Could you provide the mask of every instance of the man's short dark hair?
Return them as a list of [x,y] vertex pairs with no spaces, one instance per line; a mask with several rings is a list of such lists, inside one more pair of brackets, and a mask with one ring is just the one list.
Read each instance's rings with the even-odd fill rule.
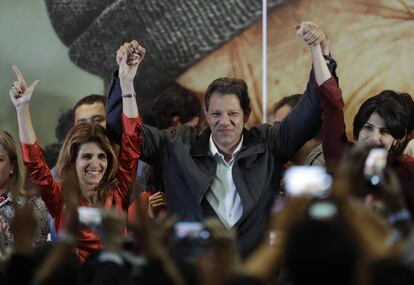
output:
[[79,106],[84,105],[89,105],[99,102],[105,105],[105,96],[102,95],[92,94],[90,95],[89,95],[80,99],[75,105],[73,109],[73,113],[75,113],[76,110]]
[[150,116],[145,118],[145,123],[161,129],[165,129],[171,126],[173,117],[178,116],[180,119],[180,123],[184,124],[190,121],[195,117],[201,117],[201,102],[194,92],[191,91],[176,83],[161,92],[159,96],[157,96],[152,105],[151,109]]
[[205,107],[207,111],[209,107],[210,96],[211,97],[213,93],[218,93],[221,95],[236,95],[239,100],[242,109],[246,120],[247,120],[250,114],[251,110],[250,103],[250,99],[248,95],[248,88],[246,82],[243,80],[234,78],[222,77],[224,78],[219,78],[213,81],[208,87],[205,96]]
[[389,90],[385,90],[379,94],[368,99],[362,104],[354,118],[353,129],[353,136],[356,141],[360,132],[364,125],[368,120],[371,115],[376,112],[384,121],[386,127],[390,133],[395,139],[400,140],[404,138],[408,130],[406,113],[400,103],[393,98],[389,93],[397,93]]
[[281,108],[286,105],[293,109],[303,96],[303,94],[294,94],[292,95],[283,97],[283,98],[274,104],[270,112],[268,113],[273,114],[274,114]]

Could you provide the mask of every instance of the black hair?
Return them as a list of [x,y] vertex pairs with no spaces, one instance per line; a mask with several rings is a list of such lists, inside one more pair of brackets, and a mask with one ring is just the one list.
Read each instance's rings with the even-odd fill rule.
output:
[[85,104],[88,105],[95,104],[93,103],[99,102],[105,105],[105,96],[102,95],[92,94],[90,95],[89,95],[80,99],[75,105],[73,109],[73,113],[75,113],[76,109],[80,106]]
[[294,94],[292,95],[283,97],[282,99],[275,103],[271,109],[270,114],[274,114],[281,108],[286,105],[292,108],[293,109],[303,96],[303,94]]
[[151,109],[150,116],[146,116],[146,123],[160,129],[165,129],[172,126],[172,117],[178,116],[180,120],[180,123],[184,124],[190,121],[195,117],[201,117],[201,103],[195,93],[185,88],[178,84],[174,84],[161,92],[153,102]]
[[205,107],[208,111],[211,96],[215,93],[222,95],[234,95],[238,98],[246,120],[247,120],[251,112],[250,99],[248,95],[248,89],[247,85],[245,81],[241,79],[224,77],[216,79],[209,85],[205,94]]
[[[353,127],[353,135],[355,140],[357,140],[360,132],[365,124],[373,113],[377,113],[384,121],[385,125],[391,134],[395,139],[400,140],[404,138],[408,131],[407,120],[406,115],[402,106],[396,100],[389,96],[382,95],[384,91],[379,94],[368,99],[362,104],[354,118]],[[394,92],[392,91],[385,91],[388,92]]]
[[390,90],[385,90],[378,94],[379,97],[386,98],[391,98],[395,100],[401,105],[404,110],[404,111],[406,118],[406,122],[407,132],[409,133],[413,131],[414,127],[414,103],[413,99],[409,93],[400,93]]

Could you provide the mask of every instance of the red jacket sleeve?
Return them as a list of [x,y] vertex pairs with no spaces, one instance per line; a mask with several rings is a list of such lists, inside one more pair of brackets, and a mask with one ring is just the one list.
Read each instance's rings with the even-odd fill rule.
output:
[[41,187],[42,191],[41,196],[47,207],[50,213],[53,217],[60,215],[62,207],[63,199],[61,191],[61,185],[55,181],[51,174],[50,170],[43,156],[42,150],[38,141],[31,145],[27,144],[21,144],[23,162],[27,169],[29,175],[31,179],[32,183]]
[[346,129],[344,119],[344,114],[343,110],[344,104],[341,91],[333,77],[332,77],[316,88],[320,95],[320,102],[322,111],[321,115],[322,117],[321,134],[324,157],[328,168],[341,158],[343,150],[348,141],[346,135]]
[[125,209],[129,203],[129,191],[136,174],[139,159],[141,152],[141,143],[142,139],[141,135],[143,128],[141,117],[135,118],[127,118],[122,113],[123,134],[122,132],[121,146],[118,158],[119,165],[118,168],[117,177],[119,182],[118,187],[116,187],[114,195],[123,202]]

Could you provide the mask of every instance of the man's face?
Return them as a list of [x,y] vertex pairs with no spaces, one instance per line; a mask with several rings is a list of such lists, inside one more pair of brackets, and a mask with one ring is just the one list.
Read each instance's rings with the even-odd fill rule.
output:
[[268,122],[271,124],[275,122],[279,123],[284,120],[283,119],[287,117],[287,116],[292,110],[292,108],[288,105],[283,105],[282,107],[277,110],[274,114],[274,120],[272,122]]
[[77,107],[75,111],[74,118],[74,123],[75,125],[80,123],[87,122],[101,125],[102,127],[106,128],[106,115],[104,107],[104,104],[101,102],[94,102],[96,103],[88,104],[83,104]]
[[205,116],[212,133],[213,140],[219,150],[223,151],[226,153],[232,153],[235,149],[241,138],[245,120],[243,111],[240,105],[240,101],[236,95],[223,95],[219,93],[213,93],[209,101],[209,109],[205,111]]

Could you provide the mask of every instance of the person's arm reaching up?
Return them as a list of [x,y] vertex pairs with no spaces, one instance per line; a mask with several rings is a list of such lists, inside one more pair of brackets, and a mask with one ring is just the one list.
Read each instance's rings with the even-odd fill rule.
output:
[[12,101],[16,108],[17,116],[18,120],[19,132],[20,141],[25,144],[34,144],[36,141],[36,135],[33,126],[30,113],[29,104],[32,94],[35,88],[39,82],[39,80],[35,80],[29,87],[26,83],[21,72],[17,66],[13,65],[12,67],[17,77],[17,81],[14,82],[13,86],[9,92],[10,97]]
[[331,74],[326,63],[322,52],[321,43],[325,40],[325,36],[321,29],[315,24],[311,22],[303,22],[301,25],[297,26],[297,34],[310,46],[312,57],[314,71],[315,75],[315,79],[318,86],[320,86],[331,77]]
[[310,46],[316,82],[318,86],[317,91],[320,95],[320,102],[322,111],[321,116],[322,121],[321,128],[321,136],[325,161],[328,168],[331,169],[336,161],[340,159],[343,147],[347,141],[345,133],[345,126],[343,112],[344,104],[341,91],[338,86],[336,78],[333,78],[323,55],[330,54],[326,37],[322,30],[316,25],[310,22],[305,22],[298,27],[297,34]]
[[130,43],[125,44],[118,49],[116,58],[119,66],[119,73],[120,84],[122,92],[123,106],[123,113],[126,117],[130,118],[134,118],[138,117],[138,108],[136,102],[136,96],[134,88],[134,79],[137,72],[138,67],[144,58],[145,54],[145,49],[141,46],[135,40]]

